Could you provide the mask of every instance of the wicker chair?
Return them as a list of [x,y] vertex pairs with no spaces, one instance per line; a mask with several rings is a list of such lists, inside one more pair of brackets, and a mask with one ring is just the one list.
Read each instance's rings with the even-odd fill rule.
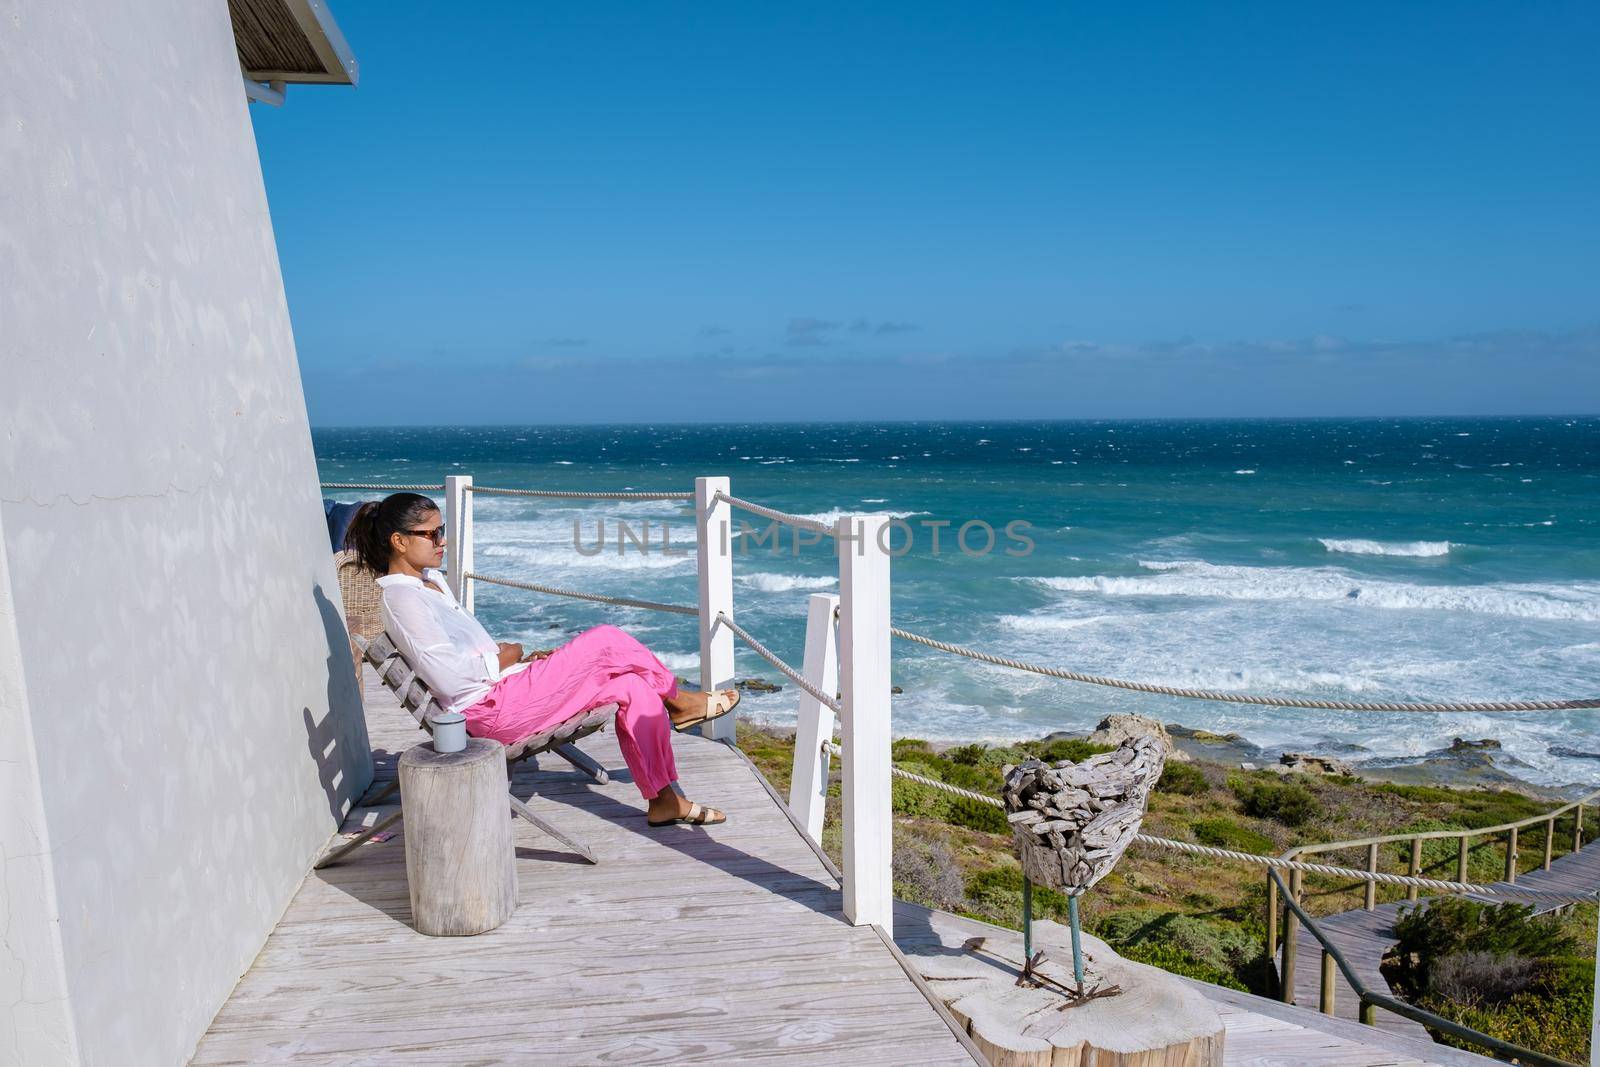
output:
[[351,636],[351,652],[356,676],[358,692],[362,691],[362,654],[354,640],[357,636],[368,639],[384,633],[381,611],[381,591],[372,572],[360,564],[356,553],[350,549],[334,554],[337,577],[348,630]]

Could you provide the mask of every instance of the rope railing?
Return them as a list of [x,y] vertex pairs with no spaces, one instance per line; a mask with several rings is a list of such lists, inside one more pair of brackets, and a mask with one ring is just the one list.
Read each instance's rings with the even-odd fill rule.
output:
[[596,593],[562,589],[557,587],[485,575],[468,571],[464,577],[470,580],[533,592],[619,606],[630,607],[682,615],[699,615],[698,607],[668,604],[633,598],[619,597]]
[[1310,709],[1373,712],[1449,713],[1462,712],[1529,712],[1600,709],[1600,698],[1575,700],[1541,701],[1430,703],[1360,702],[1239,693],[1227,691],[1177,687],[1118,679],[1041,665],[984,652],[891,626],[893,636],[948,653],[1003,667],[1065,680],[1152,694],[1231,703]]
[[581,491],[524,489],[483,486],[473,484],[465,487],[466,491],[474,493],[513,497],[626,500],[670,500],[691,501],[695,498],[693,492],[617,491]]
[[825,694],[813,684],[804,678],[801,673],[773,653],[725,614],[720,612],[716,618],[717,623],[726,626],[746,643],[762,658],[768,662],[810,695],[836,713],[842,713],[842,702],[836,697]]
[[[670,500],[691,501],[695,498],[693,492],[619,491],[588,491],[542,490],[470,485],[464,487],[468,492],[504,496],[550,498],[633,500]],[[353,490],[433,492],[444,492],[445,484],[403,484],[339,482],[322,482],[320,488],[336,490]]]
[[780,511],[720,492],[714,494],[713,499],[722,501],[739,508],[784,524],[806,529],[824,536],[833,536],[834,532],[832,528],[823,523],[800,516]]
[[418,492],[443,492],[446,487],[442,484],[394,484],[372,483],[332,483],[322,482],[319,488],[337,490],[373,490],[395,492],[405,491]]
[[[1441,892],[1477,895],[1492,895],[1552,904],[1592,903],[1600,898],[1600,892],[1575,894],[1499,885],[1485,885],[1366,871],[1243,852],[1169,839],[1140,833],[1133,840],[1144,846],[1247,863],[1272,869],[1297,871],[1389,885],[1430,889]],[[967,789],[891,765],[892,775],[977,802],[1004,809],[1004,803],[997,797]],[[832,755],[839,755],[843,749],[832,740],[823,742],[823,748]]]

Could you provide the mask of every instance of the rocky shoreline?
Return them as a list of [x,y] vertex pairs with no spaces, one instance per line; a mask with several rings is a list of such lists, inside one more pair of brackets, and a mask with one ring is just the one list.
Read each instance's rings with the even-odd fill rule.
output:
[[1236,766],[1246,770],[1261,769],[1291,773],[1342,774],[1368,781],[1462,789],[1507,790],[1544,799],[1566,799],[1592,791],[1595,786],[1574,783],[1558,786],[1537,785],[1508,770],[1521,762],[1505,754],[1499,740],[1454,738],[1450,745],[1416,757],[1376,759],[1357,763],[1339,756],[1262,748],[1236,733],[1219,734],[1168,723],[1167,728],[1177,749],[1195,758]]

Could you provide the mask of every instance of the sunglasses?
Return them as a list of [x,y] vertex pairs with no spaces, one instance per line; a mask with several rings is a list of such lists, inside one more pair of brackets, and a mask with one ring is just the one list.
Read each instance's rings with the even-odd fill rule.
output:
[[443,545],[446,538],[444,525],[426,530],[415,529],[403,531],[404,533],[415,536],[428,537],[435,546]]

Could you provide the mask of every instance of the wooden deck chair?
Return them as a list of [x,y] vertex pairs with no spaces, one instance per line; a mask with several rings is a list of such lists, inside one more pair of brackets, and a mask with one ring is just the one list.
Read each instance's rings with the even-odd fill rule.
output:
[[[506,746],[508,766],[545,752],[554,752],[603,785],[610,779],[603,767],[572,744],[578,739],[600,730],[613,722],[618,709],[617,704],[607,704],[581,713],[550,728]],[[435,697],[384,632],[370,638],[353,633],[352,640],[366,661],[374,667],[384,685],[391,690],[424,730],[431,734],[430,714],[440,709]],[[508,798],[512,814],[522,817],[590,862],[599,863],[591,851],[538,815],[513,793]],[[372,837],[400,821],[403,811],[396,811],[322,858],[314,865],[318,870],[339,860]],[[375,805],[400,787],[397,778],[366,803]]]

